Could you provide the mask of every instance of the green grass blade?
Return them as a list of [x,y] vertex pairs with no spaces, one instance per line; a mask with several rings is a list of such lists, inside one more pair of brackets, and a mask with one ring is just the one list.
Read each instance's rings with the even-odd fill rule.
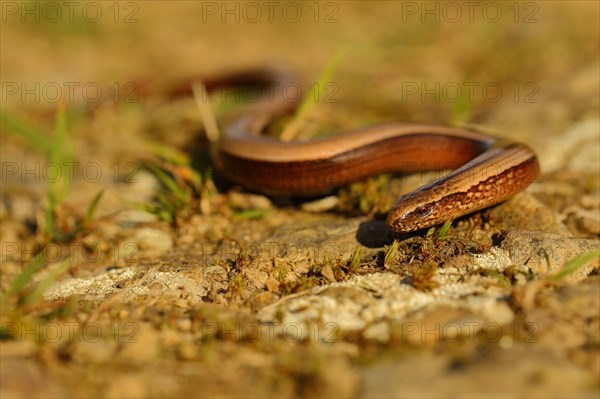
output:
[[21,138],[26,141],[35,149],[47,156],[51,153],[52,144],[52,140],[50,139],[44,134],[35,128],[4,110],[0,114],[0,125],[11,133]]
[[87,210],[84,221],[90,221],[92,220],[97,207],[100,201],[104,194],[104,190],[100,190],[102,191],[98,192],[91,202]]
[[350,258],[348,262],[348,268],[350,271],[354,271],[360,266],[362,259],[362,247],[360,246],[356,246],[352,252]]
[[54,197],[51,193],[47,193],[47,202],[46,207],[44,213],[44,232],[46,236],[52,241],[55,234],[56,223],[55,222],[55,215],[54,211],[56,206],[56,201]]
[[393,263],[397,255],[399,247],[399,241],[395,240],[392,244],[387,250],[385,254],[384,261],[384,266],[385,268],[389,268]]
[[54,178],[48,178],[49,188],[49,193],[52,193],[54,200],[58,203],[62,203],[68,194],[73,176],[71,175],[73,162],[72,141],[68,131],[68,125],[66,108],[63,104],[59,104],[55,121],[53,141],[51,145],[50,160],[51,164],[55,166],[59,175]]
[[189,155],[182,151],[174,147],[157,142],[150,142],[145,145],[153,154],[163,159],[168,163],[180,166],[186,166],[190,164],[190,159]]
[[188,193],[178,185],[176,181],[168,174],[158,167],[151,165],[149,169],[159,180],[165,187],[169,193],[171,193],[178,201],[186,202],[188,198]]
[[[296,111],[292,119],[281,134],[280,139],[284,141],[289,141],[295,138],[305,122],[308,115],[311,113],[318,102],[319,98],[315,99],[313,95],[307,95],[301,102]],[[325,91],[327,84],[331,83],[333,76],[339,65],[339,64],[348,51],[347,46],[338,50],[330,62],[320,75],[316,84],[317,96]]]
[[446,221],[440,229],[439,233],[438,234],[438,238],[440,238],[440,239],[445,237],[452,223],[452,220],[448,220],[450,221]]
[[24,298],[24,304],[29,305],[34,305],[39,302],[43,295],[50,286],[57,280],[59,276],[67,270],[71,265],[70,260],[66,260],[61,262],[57,268],[51,272]]
[[238,218],[245,219],[260,219],[264,217],[269,211],[268,209],[250,209],[246,210],[240,211],[233,213],[233,216]]
[[74,157],[72,149],[72,139],[69,134],[68,129],[68,119],[65,105],[61,103],[58,107],[55,119],[53,138],[49,147],[48,158],[49,164],[47,169],[54,171],[55,175],[48,172],[47,179],[47,204],[45,212],[45,235],[52,241],[63,239],[63,232],[56,231],[57,224],[55,211],[57,206],[63,202],[69,193],[73,178],[72,171]]
[[30,263],[26,265],[24,269],[13,281],[10,288],[9,293],[11,295],[17,294],[23,290],[31,280],[33,276],[37,271],[41,269],[44,264],[44,260],[42,256],[36,256]]
[[433,235],[435,231],[435,227],[430,227],[432,228],[429,228],[427,232],[425,237],[427,238],[431,238]]
[[554,280],[559,280],[573,273],[594,259],[600,256],[600,247],[590,252],[582,254],[566,262],[562,269],[556,273],[548,276],[549,279]]

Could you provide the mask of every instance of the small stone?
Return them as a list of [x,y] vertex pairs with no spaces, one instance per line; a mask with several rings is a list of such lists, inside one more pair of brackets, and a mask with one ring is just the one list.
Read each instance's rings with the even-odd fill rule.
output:
[[139,210],[135,210],[125,210],[120,212],[115,216],[115,220],[118,225],[122,227],[134,227],[138,225],[153,222],[158,220],[158,217],[154,214],[147,212]]
[[367,327],[363,332],[363,337],[368,340],[377,341],[383,343],[388,343],[390,336],[390,325],[386,322],[379,322],[374,324]]
[[597,195],[584,195],[580,198],[579,203],[586,209],[597,209],[600,205],[600,197]]
[[336,196],[328,196],[323,198],[302,204],[301,209],[305,211],[314,213],[325,212],[333,209],[337,206],[339,202],[339,198]]
[[139,249],[144,252],[144,256],[155,256],[163,254],[172,249],[173,245],[173,239],[169,233],[155,228],[146,227],[136,230],[133,236],[133,241],[137,244]]
[[36,207],[33,200],[27,196],[19,195],[15,195],[10,199],[9,206],[11,218],[16,221],[22,222],[35,219]]
[[190,319],[188,318],[182,318],[184,319],[179,319],[177,322],[177,327],[180,331],[184,332],[188,332],[191,331],[192,323]]
[[244,193],[234,192],[229,193],[229,203],[231,207],[236,209],[243,210],[256,209],[263,210],[270,209],[272,205],[271,201],[266,197],[261,195]]
[[512,322],[514,318],[514,314],[509,305],[505,302],[489,302],[491,303],[487,306],[482,307],[481,312],[484,317],[485,317],[487,322],[495,324],[499,326],[506,325]]
[[156,177],[151,173],[142,169],[130,178],[131,182],[126,182],[122,185],[123,189],[123,194],[126,200],[136,202],[144,202],[150,200],[160,186],[160,185]]

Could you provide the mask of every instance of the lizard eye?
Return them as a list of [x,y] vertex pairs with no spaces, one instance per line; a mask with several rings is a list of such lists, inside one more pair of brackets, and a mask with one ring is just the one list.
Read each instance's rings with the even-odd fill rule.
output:
[[423,206],[419,206],[416,210],[417,215],[421,217],[425,217],[429,215],[432,212],[433,206],[429,205],[425,205]]

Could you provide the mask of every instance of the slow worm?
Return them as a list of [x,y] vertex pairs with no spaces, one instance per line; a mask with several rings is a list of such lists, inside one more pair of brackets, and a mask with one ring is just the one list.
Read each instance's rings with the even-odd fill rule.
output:
[[535,153],[526,145],[503,141],[469,129],[409,123],[393,123],[348,131],[330,137],[302,142],[285,142],[259,135],[273,117],[294,109],[298,102],[285,99],[285,87],[293,82],[290,75],[276,70],[259,70],[209,82],[208,88],[254,82],[271,89],[268,96],[253,103],[250,109],[226,128],[213,154],[213,160],[218,170],[229,179],[248,188],[270,194],[293,196],[305,196],[323,194],[354,181],[378,174],[395,172],[406,173],[454,169],[454,171],[435,181],[400,197],[387,215],[387,225],[396,232],[410,232],[442,223],[497,204],[523,190],[539,176],[539,165]]

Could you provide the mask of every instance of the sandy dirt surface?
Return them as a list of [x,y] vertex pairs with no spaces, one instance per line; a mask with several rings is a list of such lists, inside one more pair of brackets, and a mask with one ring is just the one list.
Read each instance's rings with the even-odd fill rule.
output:
[[[600,393],[600,283],[598,272],[600,225],[600,7],[597,2],[256,1],[37,2],[1,1],[0,47],[2,88],[0,239],[1,248],[0,393],[3,398],[50,397],[331,397],[342,398],[559,397],[597,398]],[[303,127],[307,135],[333,134],[346,129],[396,120],[474,127],[490,134],[528,144],[537,152],[543,173],[529,188],[503,204],[454,221],[447,233],[437,229],[399,235],[386,228],[383,218],[393,199],[433,178],[433,174],[376,177],[341,189],[332,196],[308,200],[267,197],[226,181],[212,169],[199,111],[192,98],[169,98],[166,91],[194,77],[210,76],[257,66],[285,67],[298,75],[292,89],[308,97],[311,110]],[[246,91],[214,92],[209,99],[222,127],[245,105]],[[276,132],[291,121],[283,117],[269,129]],[[318,82],[338,56],[332,76]]]

